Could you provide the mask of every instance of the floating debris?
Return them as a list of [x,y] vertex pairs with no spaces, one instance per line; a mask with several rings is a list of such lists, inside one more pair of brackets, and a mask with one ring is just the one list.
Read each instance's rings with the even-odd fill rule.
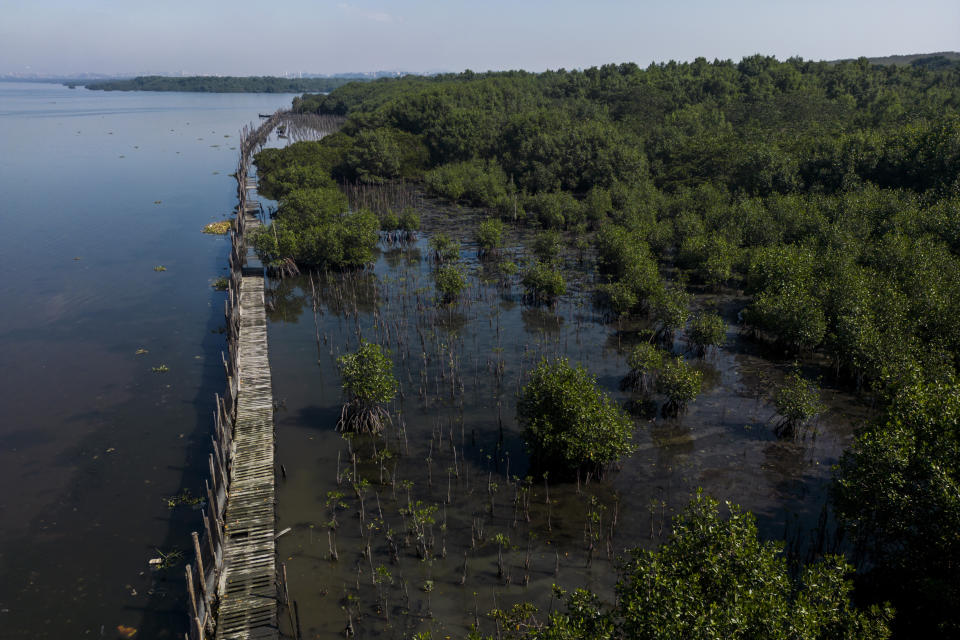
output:
[[216,222],[207,224],[203,229],[203,233],[219,235],[224,235],[228,233],[232,223],[228,220]]
[[164,266],[162,265],[158,265],[153,268],[155,272],[162,272],[167,270],[168,269]]
[[152,367],[152,371],[155,373],[164,373],[169,372],[169,368],[168,366],[164,364],[162,364],[158,365],[160,366]]
[[194,496],[188,488],[184,488],[177,495],[164,498],[169,509],[173,509],[178,506],[184,505],[189,506],[194,506],[201,503],[202,499]]
[[135,351],[135,355],[142,355],[148,353],[148,350],[144,348],[139,348]]
[[120,637],[123,638],[128,639],[132,638],[136,635],[138,630],[134,627],[122,625],[117,625],[117,631]]
[[183,560],[183,552],[177,549],[173,549],[165,553],[159,549],[155,549],[155,550],[159,557],[157,558],[150,559],[148,563],[151,568],[158,570],[168,569],[173,567]]
[[161,204],[162,201],[160,200],[156,200],[155,199],[154,204],[157,205]]
[[220,276],[212,282],[212,287],[219,291],[226,291],[229,285],[229,280],[225,277]]

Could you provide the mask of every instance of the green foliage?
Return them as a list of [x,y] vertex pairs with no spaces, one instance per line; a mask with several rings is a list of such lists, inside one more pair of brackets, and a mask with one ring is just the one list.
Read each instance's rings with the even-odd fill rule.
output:
[[694,315],[689,331],[689,341],[693,345],[701,357],[709,347],[721,347],[726,340],[726,325],[721,316],[714,313],[701,312]]
[[440,267],[437,271],[435,277],[436,290],[442,295],[444,301],[448,303],[452,302],[457,299],[466,287],[467,283],[465,276],[461,268],[455,264],[448,264]]
[[392,372],[392,362],[379,345],[362,340],[357,352],[341,355],[337,360],[343,382],[344,391],[352,398],[356,398],[365,403],[383,403],[391,401],[396,393],[398,384]]
[[960,628],[960,613],[955,605],[960,599],[960,493],[957,489],[960,484],[960,383],[951,375],[938,379],[926,379],[916,366],[894,378],[888,378],[887,406],[883,417],[858,433],[851,450],[844,454],[836,470],[833,497],[842,524],[859,549],[866,551],[873,567],[867,577],[881,594],[892,594],[893,603],[903,618],[903,632],[918,637],[953,637]]
[[648,245],[638,234],[622,226],[608,224],[602,228],[595,238],[598,267],[612,282],[601,290],[606,294],[607,304],[618,314],[634,311],[644,306],[648,299],[662,291],[663,287],[656,261],[652,256]]
[[344,391],[349,399],[337,427],[341,430],[376,433],[382,430],[385,415],[379,405],[391,401],[397,393],[398,383],[392,372],[393,363],[379,345],[362,340],[356,352],[344,354],[337,359]]
[[426,173],[424,178],[427,189],[433,194],[455,202],[463,200],[472,205],[488,207],[494,207],[500,199],[506,197],[508,190],[506,175],[497,163],[489,161],[471,160],[466,162],[443,165]]
[[668,398],[666,407],[669,411],[678,412],[685,410],[688,404],[698,396],[701,390],[703,373],[685,362],[681,356],[674,358],[665,358],[660,368],[656,382],[657,390]]
[[400,220],[398,215],[392,211],[388,211],[380,218],[380,231],[390,232],[400,229]]
[[719,233],[712,233],[688,237],[684,240],[680,250],[680,262],[686,267],[692,269],[699,280],[715,288],[729,281],[733,273],[733,267],[737,258],[736,248]]
[[836,556],[806,567],[793,579],[778,544],[760,541],[754,516],[728,504],[729,518],[720,517],[719,503],[699,493],[674,520],[671,538],[654,552],[637,548],[620,569],[615,613],[619,637],[643,639],[677,638],[692,639],[821,639],[848,638],[877,639],[890,637],[886,624],[889,613],[874,609],[864,614],[853,606],[850,598],[852,587],[845,577],[853,569]]
[[613,283],[602,285],[599,290],[602,302],[612,311],[618,315],[625,315],[639,307],[640,301],[632,285],[624,281],[619,281]]
[[657,333],[664,341],[671,342],[675,332],[684,328],[687,322],[691,297],[684,289],[681,283],[660,290],[655,294],[653,306],[654,317],[657,323]]
[[518,271],[518,267],[515,262],[509,261],[502,261],[498,264],[498,268],[504,275],[509,276],[515,275]]
[[758,295],[752,305],[745,310],[744,317],[746,322],[769,333],[784,346],[794,351],[809,351],[820,345],[827,331],[826,319],[818,299],[812,293],[792,284],[777,290],[765,290]]
[[578,471],[601,473],[606,467],[631,451],[632,422],[596,385],[596,379],[582,366],[573,367],[565,358],[551,362],[543,361],[531,372],[529,380],[522,390],[517,407],[518,418],[524,427],[524,437],[534,462],[540,470],[572,475]]
[[454,262],[458,261],[460,257],[460,243],[446,234],[439,232],[434,235],[430,238],[429,245],[434,258],[438,264]]
[[629,371],[626,377],[622,380],[621,385],[623,389],[631,389],[645,392],[651,390],[656,377],[663,365],[666,353],[651,343],[640,343],[632,349],[627,358],[627,363]]
[[420,217],[412,207],[405,207],[401,213],[398,220],[398,228],[405,232],[414,233],[420,230]]
[[525,288],[527,297],[534,302],[551,304],[560,296],[566,294],[566,285],[560,271],[538,262],[534,262],[523,275],[522,283]]
[[527,197],[524,201],[524,209],[531,221],[546,229],[561,229],[568,226],[576,225],[584,219],[583,209],[579,202],[570,193],[563,191],[554,191],[552,192],[538,192]]
[[346,177],[370,183],[378,183],[401,176],[401,149],[390,128],[363,129],[356,135],[353,149],[347,154],[344,167]]
[[374,214],[366,210],[333,215],[309,210],[301,210],[287,219],[282,212],[270,227],[259,229],[253,236],[253,244],[260,258],[268,265],[280,265],[286,257],[293,259],[298,265],[332,269],[359,268],[373,262],[380,224]]
[[799,371],[795,371],[786,377],[784,384],[774,394],[773,401],[778,413],[782,418],[777,427],[777,434],[781,437],[799,437],[801,433],[825,408],[820,399],[820,389],[813,383],[803,378]]
[[551,263],[558,257],[562,247],[562,237],[560,233],[552,230],[548,230],[537,234],[533,239],[532,248],[533,253],[540,262],[547,263]]
[[503,224],[501,220],[494,218],[489,218],[479,223],[477,233],[477,242],[479,246],[479,251],[481,255],[492,255],[498,252],[503,245]]

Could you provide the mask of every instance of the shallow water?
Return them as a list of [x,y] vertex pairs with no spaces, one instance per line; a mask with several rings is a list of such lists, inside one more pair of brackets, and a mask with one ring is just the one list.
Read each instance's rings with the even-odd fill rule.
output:
[[[5,273],[0,285],[0,350],[3,374],[0,400],[0,638],[116,638],[118,624],[136,628],[141,638],[181,637],[186,627],[182,563],[166,572],[150,573],[147,562],[161,551],[187,550],[190,531],[202,526],[198,512],[185,505],[170,510],[165,499],[185,488],[199,496],[203,488],[214,395],[225,384],[220,359],[223,298],[209,283],[225,271],[228,240],[200,233],[204,224],[225,218],[235,204],[236,144],[240,127],[265,112],[289,105],[291,96],[278,95],[91,92],[57,85],[0,83],[0,191],[3,195],[0,250]],[[165,363],[168,373],[152,372]]]
[[[275,394],[278,460],[286,472],[279,491],[279,529],[292,528],[278,543],[305,637],[335,638],[351,623],[359,636],[409,637],[414,631],[432,629],[437,637],[461,637],[477,621],[487,634],[496,630],[485,612],[527,599],[547,611],[552,605],[550,586],[590,587],[610,599],[615,578],[615,558],[634,546],[653,547],[669,530],[669,520],[697,488],[755,512],[763,535],[806,549],[819,526],[829,471],[862,411],[844,394],[827,393],[832,409],[819,423],[817,436],[800,443],[776,441],[768,395],[790,364],[767,361],[732,327],[743,301],[731,296],[698,296],[697,305],[717,304],[730,324],[727,347],[695,362],[705,374],[704,392],[680,418],[635,417],[637,451],[603,479],[544,483],[525,480],[528,464],[515,414],[517,392],[525,374],[544,357],[565,356],[588,367],[605,391],[622,404],[632,397],[619,389],[627,351],[642,327],[605,322],[586,296],[591,275],[570,256],[566,261],[569,293],[553,308],[525,305],[518,276],[508,284],[481,281],[475,247],[465,244],[461,256],[472,276],[466,296],[452,309],[436,305],[425,238],[402,250],[384,247],[372,274],[274,281],[269,335]],[[390,348],[403,395],[390,406],[395,418],[383,438],[344,440],[335,430],[342,404],[336,357],[355,348],[360,337]],[[424,554],[410,525],[418,502],[434,522],[424,531],[433,548]],[[469,224],[433,219],[432,226],[469,240]],[[678,335],[673,351],[684,354],[689,345]],[[334,536],[338,561],[330,560]],[[501,573],[497,547],[504,545]],[[337,527],[328,533],[335,512]]]

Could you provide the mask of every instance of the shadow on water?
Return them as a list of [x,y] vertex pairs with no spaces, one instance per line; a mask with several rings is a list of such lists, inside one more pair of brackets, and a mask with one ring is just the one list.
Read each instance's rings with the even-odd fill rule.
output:
[[[211,450],[210,436],[213,432],[214,413],[216,406],[214,394],[222,394],[225,383],[220,353],[227,350],[224,334],[220,331],[224,324],[223,303],[226,298],[223,293],[211,292],[211,313],[205,328],[202,346],[205,362],[203,379],[191,404],[194,410],[193,423],[188,436],[195,445],[188,448],[188,455],[182,467],[179,485],[201,500],[197,505],[179,505],[172,508],[169,519],[156,521],[157,526],[167,528],[162,547],[146,549],[151,558],[164,558],[160,553],[180,552],[182,559],[166,568],[151,571],[153,578],[149,601],[142,607],[138,635],[145,638],[182,638],[187,629],[189,605],[185,584],[185,565],[195,563],[190,533],[196,531],[203,537],[201,510],[206,503],[205,481],[209,481],[208,456]],[[226,252],[222,258],[226,261]]]

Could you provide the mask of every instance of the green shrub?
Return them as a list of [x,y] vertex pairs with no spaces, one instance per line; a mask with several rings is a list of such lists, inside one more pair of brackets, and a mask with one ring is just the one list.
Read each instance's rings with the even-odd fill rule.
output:
[[494,218],[489,218],[478,224],[477,237],[477,241],[480,255],[484,256],[496,254],[503,245],[503,224],[501,220]]
[[444,302],[450,303],[457,299],[466,287],[467,283],[466,279],[462,270],[458,265],[453,264],[449,264],[440,267],[436,272],[435,281],[436,290],[442,295]]
[[633,348],[627,358],[627,364],[630,369],[627,375],[621,382],[621,389],[629,389],[646,392],[652,389],[657,375],[663,364],[666,353],[651,343],[640,343]]
[[498,264],[498,268],[504,275],[509,276],[515,275],[518,271],[518,268],[515,262],[507,260],[502,261]]
[[657,377],[656,385],[659,392],[667,396],[666,410],[673,413],[677,413],[685,410],[689,402],[693,401],[700,393],[702,385],[702,373],[686,363],[682,357],[665,358]]
[[826,318],[819,299],[808,291],[795,284],[762,291],[744,313],[744,320],[749,324],[770,334],[776,342],[793,351],[809,351],[821,345],[827,330]]
[[524,427],[524,435],[534,463],[540,471],[554,472],[569,476],[579,472],[602,473],[609,465],[630,452],[633,426],[632,421],[597,387],[595,378],[582,366],[572,367],[565,358],[551,362],[543,361],[531,372],[529,380],[522,390],[517,407],[518,418]]
[[366,210],[337,213],[299,209],[294,213],[281,207],[281,211],[271,226],[258,229],[252,235],[253,245],[260,259],[268,266],[279,266],[291,258],[297,265],[323,269],[338,269],[361,268],[372,262],[379,237],[378,231],[380,224],[375,214]]
[[562,237],[560,233],[554,230],[548,230],[539,233],[535,236],[531,247],[534,254],[539,261],[545,263],[552,263],[558,256],[562,247]]
[[562,229],[568,225],[574,225],[584,220],[583,207],[570,192],[563,191],[536,193],[527,197],[524,202],[524,210],[534,223],[546,229]]
[[738,256],[737,248],[727,240],[719,233],[713,232],[701,235],[688,237],[684,239],[680,250],[679,261],[685,268],[692,269],[697,278],[705,284],[716,287],[725,283],[732,277],[734,265]]
[[797,370],[786,377],[784,384],[774,393],[773,402],[781,418],[776,428],[777,437],[785,437],[798,438],[814,419],[824,411],[825,407],[820,399],[820,389],[813,383],[803,378]]
[[701,312],[695,315],[691,323],[689,334],[690,343],[696,350],[699,356],[703,356],[708,348],[722,346],[726,339],[726,326],[721,316],[717,314]]
[[420,217],[412,207],[405,207],[402,211],[398,219],[398,229],[404,232],[409,239],[414,239],[420,228]]
[[653,303],[654,318],[657,324],[657,334],[664,342],[671,342],[676,331],[682,329],[686,324],[689,314],[689,306],[691,297],[684,289],[681,283],[662,289],[655,293]]
[[631,285],[624,281],[620,281],[603,285],[602,284],[599,290],[601,302],[617,315],[622,315],[627,314],[633,311],[640,305],[640,301]]
[[494,161],[470,160],[464,162],[445,164],[429,171],[425,175],[425,185],[430,193],[455,202],[463,200],[472,205],[486,207],[494,207],[503,198],[507,196],[507,178],[500,166]]
[[362,340],[357,352],[341,355],[337,361],[343,382],[343,389],[349,400],[344,406],[337,426],[339,430],[363,433],[379,433],[389,421],[389,416],[381,405],[390,401],[395,397],[398,387],[398,383],[392,372],[392,362],[379,345]]
[[566,286],[561,272],[536,261],[524,274],[522,282],[525,288],[528,299],[534,302],[552,304],[560,296],[566,294]]
[[440,264],[459,261],[460,255],[460,243],[441,231],[430,238],[429,245],[436,262]]
[[390,232],[400,229],[400,218],[392,210],[388,210],[386,214],[384,214],[380,221],[380,227],[381,231]]

